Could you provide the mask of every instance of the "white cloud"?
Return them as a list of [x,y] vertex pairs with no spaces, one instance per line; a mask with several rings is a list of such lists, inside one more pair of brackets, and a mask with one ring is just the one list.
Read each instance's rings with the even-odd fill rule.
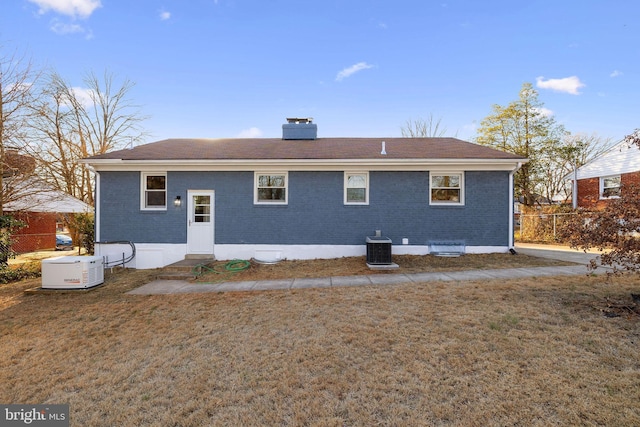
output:
[[259,128],[255,127],[251,127],[251,128],[243,130],[239,133],[237,137],[240,138],[257,138],[262,136],[263,134],[261,130]]
[[360,62],[349,67],[344,69],[338,73],[335,80],[337,81],[341,81],[345,78],[349,77],[354,74],[360,71],[367,69],[373,68],[373,65],[368,64],[365,62]]
[[540,107],[542,108],[535,108],[536,113],[537,112],[544,117],[549,117],[554,115],[554,112],[551,110],[544,107]]
[[571,94],[576,95],[580,94],[579,89],[585,86],[580,80],[577,76],[573,76],[559,79],[552,79],[544,80],[544,77],[536,77],[537,87],[544,89],[549,89],[560,92],[565,92]]
[[44,14],[51,11],[74,18],[87,18],[98,8],[102,6],[101,1],[99,0],[27,0],[39,6],[39,13]]
[[622,72],[618,70],[614,70],[610,75],[610,77],[614,78],[623,75],[623,73]]
[[61,35],[66,34],[80,33],[84,33],[85,29],[81,25],[75,24],[64,23],[54,19],[51,23],[50,29],[54,32]]
[[167,11],[162,10],[159,14],[160,19],[163,21],[167,20],[171,18],[171,13]]
[[72,87],[71,89],[76,99],[83,107],[88,108],[94,106],[94,92],[90,89],[83,88],[79,87]]

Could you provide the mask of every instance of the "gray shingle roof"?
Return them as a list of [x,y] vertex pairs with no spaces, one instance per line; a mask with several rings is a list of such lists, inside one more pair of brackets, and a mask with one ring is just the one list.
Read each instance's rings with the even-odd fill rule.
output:
[[[524,157],[453,138],[320,138],[313,140],[285,140],[278,138],[254,138],[252,139],[169,139],[91,157],[87,159],[88,164],[95,160],[129,160],[133,161],[158,160],[176,161],[181,160],[290,160],[299,159],[303,160],[394,159],[448,159],[525,160]],[[385,141],[386,155],[381,154],[382,141]]]

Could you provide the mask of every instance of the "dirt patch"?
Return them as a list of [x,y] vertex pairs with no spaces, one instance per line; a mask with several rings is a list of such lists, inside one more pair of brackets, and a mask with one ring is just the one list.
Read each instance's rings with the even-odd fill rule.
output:
[[498,254],[468,254],[458,257],[440,257],[432,255],[417,256],[411,255],[399,255],[393,257],[393,262],[398,264],[399,268],[391,270],[373,270],[366,266],[366,257],[347,257],[332,259],[298,260],[286,260],[276,264],[261,264],[251,261],[250,267],[246,270],[235,272],[225,271],[225,262],[218,262],[210,266],[215,272],[205,270],[203,275],[198,278],[198,282],[215,283],[225,281],[249,281],[340,276],[383,274],[395,274],[490,269],[570,265],[571,263],[519,254],[515,255],[500,253]]

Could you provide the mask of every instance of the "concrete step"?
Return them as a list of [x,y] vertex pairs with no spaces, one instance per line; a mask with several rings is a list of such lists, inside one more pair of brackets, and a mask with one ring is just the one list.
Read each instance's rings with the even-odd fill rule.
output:
[[165,272],[167,273],[162,273],[156,276],[157,281],[158,280],[174,280],[189,281],[194,279],[198,277],[197,276],[196,274],[189,273],[171,272]]
[[162,269],[162,273],[157,276],[158,279],[163,280],[191,280],[197,277],[200,272],[198,268],[199,265],[208,265],[214,262],[213,258],[210,257],[206,258],[188,258],[166,266]]

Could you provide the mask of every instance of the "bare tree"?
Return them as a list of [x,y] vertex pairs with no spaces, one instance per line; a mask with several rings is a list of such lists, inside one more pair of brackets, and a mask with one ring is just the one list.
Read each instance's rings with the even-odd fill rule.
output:
[[57,73],[53,72],[49,76],[41,94],[40,101],[34,108],[38,113],[31,126],[33,142],[30,147],[34,156],[38,158],[41,174],[59,189],[90,204],[94,203],[92,175],[86,166],[79,162],[82,158],[115,150],[140,141],[146,135],[141,126],[141,122],[147,119],[140,114],[140,108],[132,103],[127,96],[134,85],[126,78],[119,87],[115,84],[113,75],[105,72],[102,81],[93,73],[88,74],[84,80],[85,88],[72,87]]
[[21,161],[19,157],[12,156],[16,149],[20,147],[24,137],[24,130],[31,114],[30,105],[32,98],[32,85],[38,76],[35,72],[30,61],[18,56],[14,53],[13,55],[0,57],[0,214],[2,214],[5,204],[11,201],[15,196],[10,183],[12,177],[21,176],[28,172],[29,167],[21,171],[21,167],[16,167],[14,160]]
[[447,131],[446,127],[443,127],[441,123],[441,119],[435,119],[431,113],[427,119],[418,119],[414,120],[410,119],[406,121],[405,125],[401,127],[401,132],[403,137],[415,138],[424,137],[441,137],[445,135]]
[[543,196],[550,200],[561,196],[565,201],[572,197],[572,181],[565,179],[575,170],[612,147],[612,138],[605,139],[594,133],[590,135],[584,134],[566,134],[557,144],[549,145],[543,148],[539,161],[540,182],[539,187]]

